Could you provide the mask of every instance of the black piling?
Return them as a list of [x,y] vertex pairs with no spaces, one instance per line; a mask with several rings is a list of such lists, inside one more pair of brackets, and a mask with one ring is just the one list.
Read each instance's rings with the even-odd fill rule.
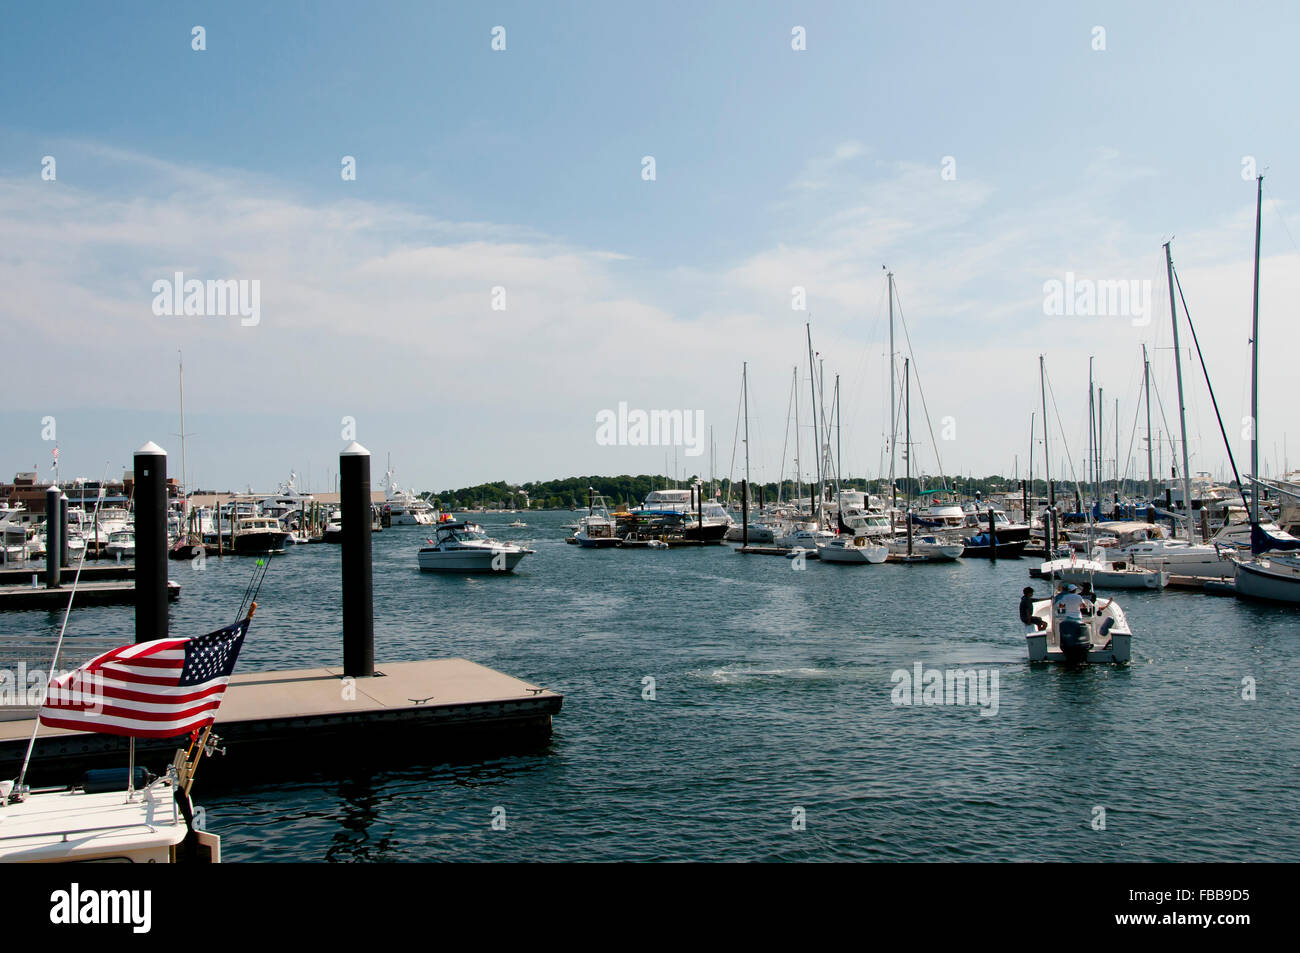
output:
[[136,642],[141,643],[168,637],[169,632],[169,609],[168,605],[166,491],[167,456],[164,450],[151,441],[135,451],[133,463],[135,530],[135,622]]
[[340,453],[340,494],[342,541],[342,589],[344,676],[367,677],[374,675],[373,598],[372,566],[370,452],[355,441]]
[[46,558],[45,587],[52,589],[59,588],[61,579],[60,560],[62,549],[60,534],[60,521],[59,517],[61,492],[57,486],[51,485],[46,491]]
[[59,534],[60,546],[60,565],[65,568],[71,566],[68,532],[68,511],[69,501],[67,495],[61,493],[59,500],[59,520],[60,530]]
[[988,530],[990,541],[990,558],[996,561],[997,555],[997,539],[995,531],[995,514],[993,508],[990,507],[987,512],[988,524]]

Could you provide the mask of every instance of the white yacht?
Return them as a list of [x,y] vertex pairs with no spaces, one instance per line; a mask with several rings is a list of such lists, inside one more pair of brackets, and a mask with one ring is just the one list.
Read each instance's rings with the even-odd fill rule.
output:
[[433,525],[439,522],[439,512],[426,501],[410,491],[401,489],[394,479],[395,471],[390,467],[386,472],[383,484],[385,495],[384,510],[390,518],[391,525]]
[[499,542],[489,538],[478,524],[466,521],[442,523],[438,525],[433,539],[417,552],[418,567],[423,571],[454,572],[511,572],[524,557],[535,552],[512,543]]
[[836,534],[827,530],[820,529],[817,523],[813,521],[794,524],[785,535],[777,537],[775,541],[778,546],[789,548],[801,548],[816,551],[820,544],[830,542],[836,538]]
[[1164,571],[1170,574],[1206,579],[1232,578],[1236,573],[1235,547],[1222,544],[1194,544],[1164,537],[1164,528],[1155,524],[1118,522],[1097,524],[1098,532],[1114,536],[1115,542],[1103,550],[1106,561],[1131,563],[1139,567]]

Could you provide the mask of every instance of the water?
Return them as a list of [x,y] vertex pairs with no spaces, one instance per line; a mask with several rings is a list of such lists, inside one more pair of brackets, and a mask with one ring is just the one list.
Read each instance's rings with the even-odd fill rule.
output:
[[[846,567],[809,562],[802,573],[780,557],[738,556],[729,548],[588,551],[562,543],[568,513],[531,514],[527,530],[506,530],[510,516],[485,516],[483,525],[498,538],[528,539],[536,550],[511,577],[419,574],[414,554],[428,530],[401,526],[374,536],[376,657],[381,661],[461,655],[565,694],[550,747],[534,754],[207,794],[195,789],[229,861],[488,860],[916,860],[1219,861],[1300,860],[1300,826],[1294,809],[1300,736],[1293,671],[1300,669],[1300,617],[1295,610],[1172,590],[1119,594],[1135,634],[1132,666],[1071,671],[1028,664],[1016,610],[1030,560]],[[306,545],[274,560],[239,667],[243,671],[313,666],[341,661],[338,547]],[[173,608],[173,633],[201,634],[232,618],[253,565],[248,559],[209,559],[201,573],[175,562],[171,574],[184,588]],[[919,663],[936,668],[982,668],[998,672],[998,713],[983,717],[978,706],[896,706],[891,674]],[[74,655],[133,638],[130,608],[75,610],[68,633]],[[58,613],[25,612],[5,616],[8,639],[45,643],[57,632]],[[1256,679],[1257,699],[1242,699],[1244,677]],[[654,679],[655,700],[643,700],[646,676]],[[505,830],[491,827],[497,808],[504,809]],[[793,829],[801,808],[807,829]]]

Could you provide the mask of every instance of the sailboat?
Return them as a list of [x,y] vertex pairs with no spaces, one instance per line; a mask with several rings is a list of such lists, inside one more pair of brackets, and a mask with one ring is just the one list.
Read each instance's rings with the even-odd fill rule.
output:
[[1286,534],[1269,532],[1261,525],[1259,504],[1263,488],[1259,480],[1258,427],[1259,281],[1262,198],[1262,174],[1257,179],[1257,207],[1254,270],[1252,356],[1252,390],[1251,479],[1253,487],[1250,497],[1251,558],[1238,561],[1234,590],[1242,597],[1300,605],[1300,541]]

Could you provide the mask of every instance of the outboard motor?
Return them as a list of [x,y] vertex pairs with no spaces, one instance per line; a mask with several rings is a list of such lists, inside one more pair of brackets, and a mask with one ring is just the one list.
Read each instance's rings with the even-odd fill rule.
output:
[[1060,647],[1066,661],[1073,664],[1081,664],[1087,662],[1090,645],[1090,639],[1086,626],[1076,620],[1059,619],[1057,627]]

